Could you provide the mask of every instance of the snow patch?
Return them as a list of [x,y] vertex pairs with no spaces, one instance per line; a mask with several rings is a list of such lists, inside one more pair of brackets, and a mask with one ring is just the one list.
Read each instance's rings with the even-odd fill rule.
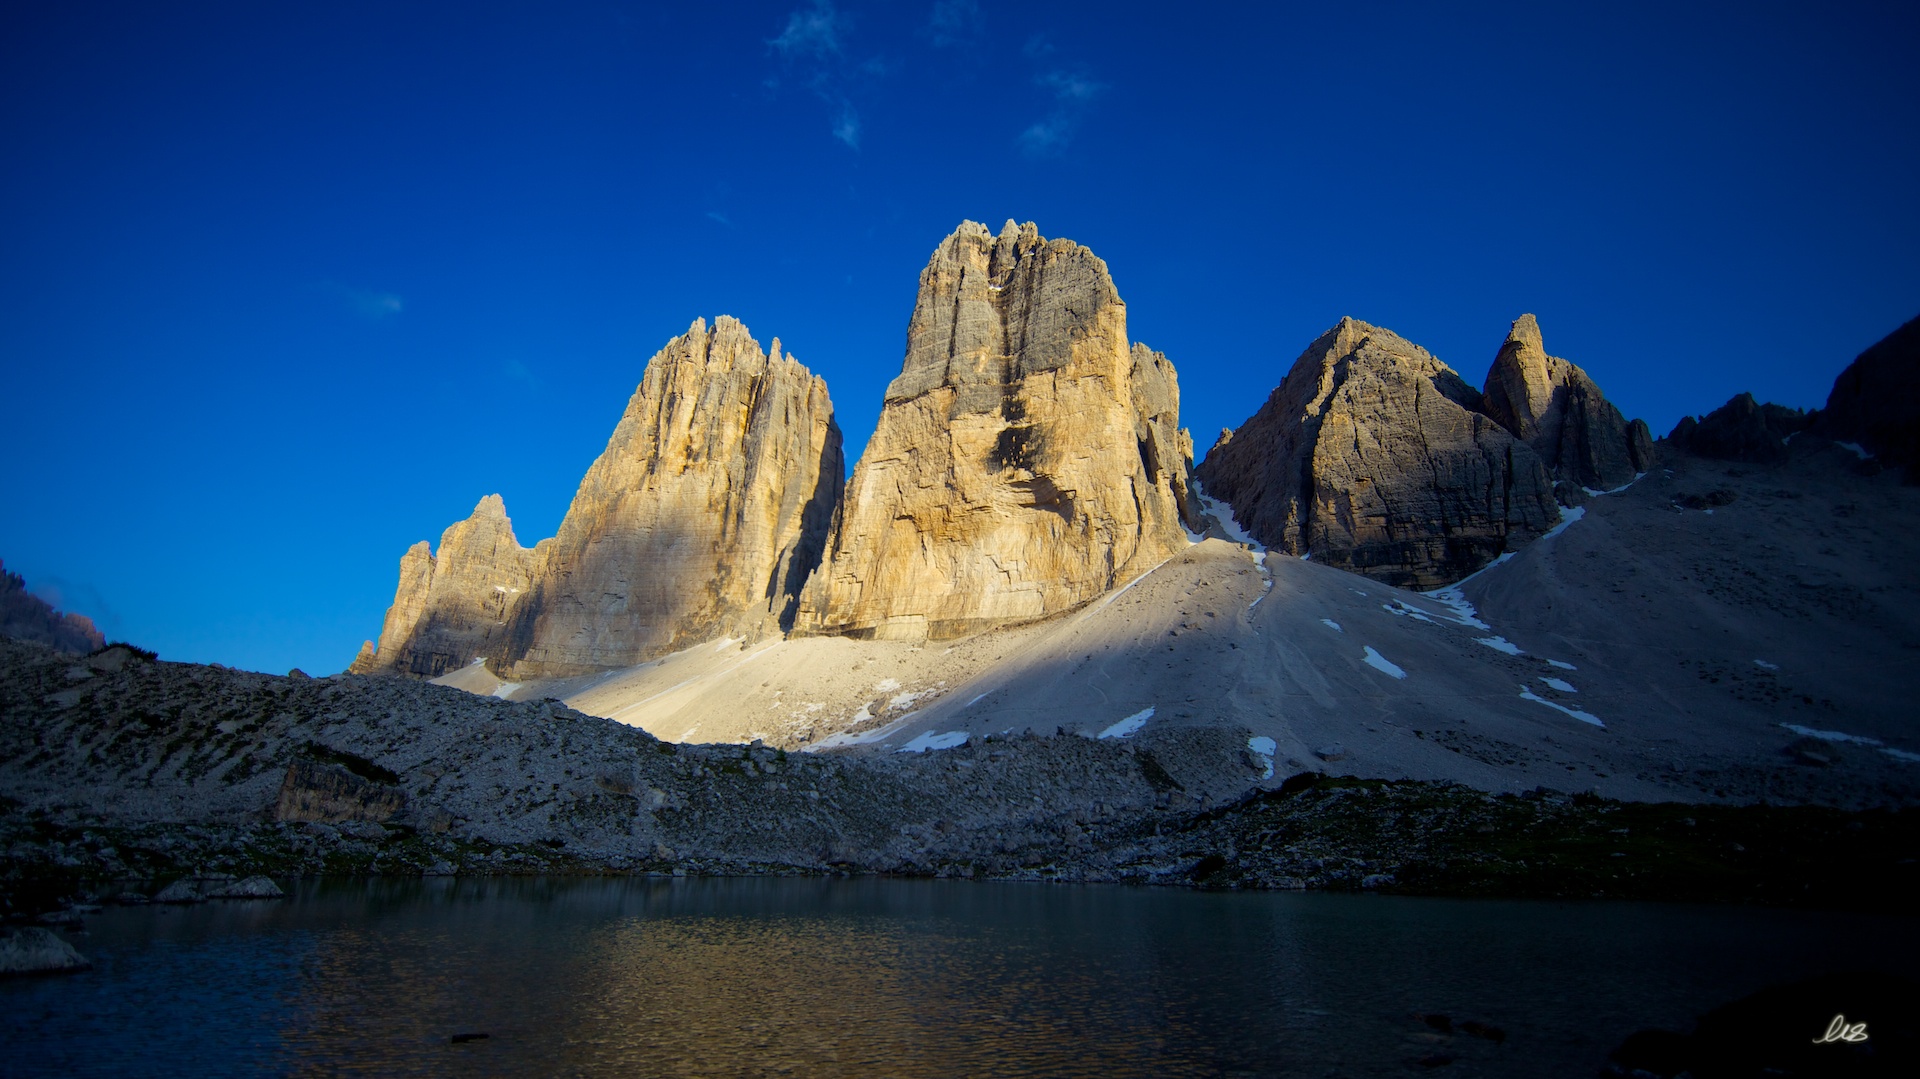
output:
[[965,744],[970,738],[966,731],[952,731],[944,733],[923,732],[895,752],[923,752],[929,750],[940,750],[952,748]]
[[1859,443],[1851,442],[1836,442],[1837,445],[1854,453],[1862,460],[1870,460],[1874,458],[1873,454],[1866,450]]
[[1604,728],[1605,724],[1597,717],[1589,713],[1567,707],[1533,693],[1529,688],[1522,686],[1520,694],[1520,698],[1542,704],[1566,714],[1581,721],[1595,726]]
[[1550,659],[1543,660],[1550,665],[1560,669],[1569,670],[1576,670],[1578,669],[1574,664],[1562,661]]
[[1909,762],[1920,762],[1920,754],[1894,748],[1882,748],[1881,752],[1896,759]]
[[1878,747],[1884,744],[1878,739],[1833,731],[1819,730],[1795,724],[1782,723],[1781,726],[1796,734],[1824,741],[1859,744]]
[[1257,552],[1264,553],[1266,548],[1248,534],[1235,518],[1231,507],[1207,496],[1197,483],[1193,487],[1203,512],[1212,517],[1229,537],[1236,542],[1249,545]]
[[1127,737],[1141,729],[1154,714],[1156,709],[1150,706],[1120,720],[1097,734],[1097,738],[1102,739]]
[[1766,670],[1775,671],[1780,668],[1777,664],[1761,659],[1754,659],[1754,664],[1759,667]]
[[1399,600],[1395,600],[1390,603],[1381,604],[1382,608],[1391,614],[1402,617],[1407,617],[1437,625],[1436,621],[1425,612],[1413,607]]
[[[1598,490],[1583,486],[1582,490],[1590,497],[1601,497],[1619,493],[1631,487],[1648,473],[1640,472],[1626,483],[1614,488],[1605,490]],[[1789,435],[1789,439],[1793,436]]]
[[888,709],[895,709],[907,706],[925,697],[936,695],[939,690],[932,688],[915,691],[908,691],[902,692],[889,699]]
[[1367,664],[1397,679],[1407,678],[1405,670],[1383,657],[1374,647],[1370,646],[1364,646],[1364,659]]
[[1475,638],[1477,642],[1501,652],[1516,656],[1524,654],[1522,649],[1500,636],[1482,638]]
[[1332,619],[1322,618],[1320,621],[1325,625],[1337,632],[1343,632],[1341,625]]
[[1549,687],[1564,693],[1578,693],[1577,688],[1562,679],[1551,677],[1542,677],[1540,680]]
[[886,678],[875,684],[873,688],[875,692],[884,693],[890,693],[901,688],[901,684],[895,678]]
[[1277,744],[1274,739],[1266,736],[1253,736],[1248,741],[1248,749],[1263,761],[1264,769],[1263,780],[1271,779],[1274,773],[1273,758],[1277,748]]
[[[1472,628],[1490,631],[1491,626],[1480,619],[1475,608],[1457,585],[1445,589],[1426,593],[1428,597],[1448,609],[1450,619],[1458,624]],[[1500,561],[1511,557],[1511,553],[1503,555],[1491,565],[1498,565]]]
[[1564,531],[1572,524],[1583,518],[1586,512],[1586,507],[1562,508],[1560,522],[1541,536],[1540,541],[1551,539]]
[[510,694],[521,687],[521,683],[515,682],[503,682],[493,691],[492,696],[502,699],[508,699]]
[[969,708],[983,700],[989,694],[982,693],[968,701],[962,708]]

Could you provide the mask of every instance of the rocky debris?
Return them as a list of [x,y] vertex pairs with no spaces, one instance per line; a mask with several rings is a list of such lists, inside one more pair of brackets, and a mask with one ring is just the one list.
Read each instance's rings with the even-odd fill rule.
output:
[[66,941],[47,929],[36,927],[27,927],[0,932],[0,975],[10,975],[66,972],[90,968],[91,963]]
[[406,806],[406,793],[403,789],[364,778],[337,764],[326,764],[313,761],[296,761],[288,765],[274,810],[274,819],[284,821],[340,822],[345,821],[382,821],[392,818]]
[[510,678],[562,677],[630,665],[694,642],[732,635],[752,638],[780,632],[790,622],[800,588],[818,560],[844,476],[840,434],[824,382],[783,352],[778,338],[766,353],[740,322],[722,315],[710,327],[700,319],[652,358],[605,450],[585,475],[557,535],[530,550],[518,546],[498,495],[483,499],[468,520],[447,529],[437,555],[419,543],[402,558],[400,582],[377,647],[366,646],[350,670],[436,677],[480,659]]
[[1835,440],[1854,442],[1889,463],[1906,467],[1909,480],[1920,476],[1920,317],[1914,318],[1862,353],[1837,377],[1824,409],[1819,412],[1817,431]]
[[825,561],[803,594],[794,632],[890,639],[951,638],[1066,611],[1145,573],[1187,543],[1180,520],[1188,495],[1190,440],[1177,426],[1178,392],[1173,368],[1162,355],[1127,342],[1126,312],[1104,262],[1086,248],[1009,221],[996,238],[985,226],[966,221],[940,245],[923,271],[901,372],[888,387],[879,421],[834,520]]
[[501,643],[512,604],[531,587],[537,553],[519,545],[499,494],[481,498],[469,518],[445,529],[436,555],[423,540],[403,555],[395,598],[386,615],[378,645],[364,645],[351,670],[358,672],[384,671],[434,678],[486,655]]
[[1479,410],[1481,396],[1447,365],[1393,333],[1347,317],[1310,345],[1258,412],[1215,444],[1196,471],[1208,495],[1231,504],[1235,519],[1251,536],[1272,548],[1404,587],[1428,589],[1456,581],[1549,529],[1559,518],[1548,473],[1533,449]]
[[1483,410],[1532,447],[1553,478],[1587,488],[1608,490],[1621,486],[1652,466],[1653,441],[1644,420],[1627,421],[1583,370],[1567,360],[1546,354],[1537,322],[1533,314],[1524,314],[1514,322],[1484,381]]
[[1772,403],[1760,404],[1750,393],[1741,393],[1716,410],[1701,417],[1683,417],[1664,441],[1674,447],[1695,456],[1721,460],[1778,465],[1789,457],[1789,439],[1813,426],[1818,416]]
[[263,875],[254,875],[229,885],[213,889],[206,894],[208,899],[239,899],[284,898],[285,893],[274,881]]
[[22,577],[4,569],[4,563],[0,561],[0,636],[41,642],[68,653],[86,653],[105,646],[105,639],[89,618],[82,615],[57,611],[45,601],[29,593]]

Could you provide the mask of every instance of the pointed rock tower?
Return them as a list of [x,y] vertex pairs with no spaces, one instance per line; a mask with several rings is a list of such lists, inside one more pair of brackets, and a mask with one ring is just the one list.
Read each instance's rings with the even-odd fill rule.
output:
[[901,372],[887,389],[881,415],[835,520],[825,562],[804,591],[794,632],[899,639],[945,638],[1042,617],[1074,607],[1149,570],[1188,542],[1182,530],[1191,454],[1191,440],[1178,426],[1178,381],[1165,356],[1127,341],[1125,310],[1104,262],[1085,247],[1009,221],[997,237],[983,225],[966,221],[939,246],[922,274]]
[[817,563],[845,477],[840,433],[824,381],[782,352],[779,340],[765,353],[740,322],[721,315],[710,329],[700,319],[653,357],[606,449],[587,472],[524,600],[517,605],[499,667],[514,677],[561,677],[632,664],[701,641],[736,635],[751,638],[779,632],[791,621],[799,589]]
[[1432,588],[1457,580],[1548,528],[1559,518],[1546,471],[1530,448],[1478,410],[1481,396],[1446,364],[1391,332],[1344,318],[1307,348],[1259,411],[1234,432],[1224,432],[1196,471],[1207,495],[1229,503],[1240,526],[1269,547],[1405,587]]
[[720,636],[758,637],[782,631],[791,621],[801,586],[817,564],[845,478],[841,439],[825,383],[774,345],[769,355],[735,319],[722,316],[710,328],[700,319],[652,358],[605,450],[585,475],[556,537],[529,551],[516,544],[497,495],[483,501],[472,519],[446,531],[437,557],[419,543],[402,559],[400,584],[377,649],[365,649],[353,668],[433,677],[483,656],[496,673],[515,679],[571,676],[624,666]]
[[1515,321],[1484,382],[1484,410],[1516,436],[1528,442],[1554,478],[1588,488],[1611,489],[1626,483],[1653,465],[1652,435],[1643,420],[1626,421],[1583,370],[1565,359],[1546,355],[1535,315],[1525,314]]
[[437,556],[424,540],[411,547],[400,560],[399,584],[376,646],[369,642],[349,669],[356,673],[387,672],[433,678],[485,656],[502,640],[512,604],[530,588],[537,553],[518,544],[501,497],[497,493],[481,499],[469,518],[444,530]]

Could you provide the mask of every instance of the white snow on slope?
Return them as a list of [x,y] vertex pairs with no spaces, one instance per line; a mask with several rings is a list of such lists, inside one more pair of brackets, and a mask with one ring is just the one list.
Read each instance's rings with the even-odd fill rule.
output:
[[1574,664],[1562,661],[1551,659],[1546,659],[1545,662],[1554,667],[1566,670],[1576,670],[1578,669]]
[[1403,679],[1407,677],[1406,672],[1401,668],[1384,657],[1373,647],[1369,645],[1364,647],[1364,659],[1367,664],[1397,679]]
[[1874,455],[1865,449],[1860,444],[1853,442],[1837,442],[1836,445],[1851,451],[1857,455],[1861,460],[1869,460],[1873,459]]
[[965,744],[970,737],[966,731],[951,731],[943,733],[924,732],[907,743],[895,752],[923,752],[929,750],[943,750]]
[[1394,600],[1390,603],[1382,604],[1382,608],[1389,613],[1402,617],[1407,617],[1437,625],[1436,621],[1425,612],[1398,600]]
[[1262,779],[1271,779],[1274,773],[1273,758],[1277,748],[1277,744],[1274,739],[1266,736],[1254,736],[1249,739],[1248,744],[1249,750],[1262,760],[1264,765],[1264,773]]
[[1779,669],[1777,664],[1761,659],[1756,659],[1752,662],[1757,666],[1770,671],[1774,671]]
[[1604,723],[1597,717],[1589,713],[1564,706],[1535,694],[1528,688],[1522,686],[1520,695],[1523,699],[1542,704],[1597,727],[1605,727]]
[[1908,762],[1920,762],[1920,754],[1894,748],[1882,748],[1880,752],[1896,759]]
[[1122,719],[1100,732],[1096,737],[1102,739],[1127,737],[1141,729],[1154,714],[1155,709],[1152,705]]
[[1477,642],[1504,653],[1516,656],[1523,654],[1522,649],[1500,636],[1495,636],[1484,638],[1475,638]]
[[1833,731],[1819,730],[1795,724],[1782,723],[1781,726],[1796,734],[1830,742],[1853,743],[1871,746],[1880,746],[1884,744],[1878,739]]
[[1561,679],[1552,677],[1542,677],[1541,682],[1558,691],[1568,693],[1578,693],[1577,689],[1569,683]]
[[1575,507],[1562,510],[1560,522],[1540,537],[1541,542],[1550,539],[1559,534],[1572,524],[1583,518],[1586,512],[1585,507]]
[[521,683],[515,682],[502,682],[494,691],[492,696],[502,699],[508,699],[511,693],[520,688]]
[[1341,624],[1331,619],[1323,618],[1320,621],[1325,625],[1331,628],[1337,632],[1343,632]]

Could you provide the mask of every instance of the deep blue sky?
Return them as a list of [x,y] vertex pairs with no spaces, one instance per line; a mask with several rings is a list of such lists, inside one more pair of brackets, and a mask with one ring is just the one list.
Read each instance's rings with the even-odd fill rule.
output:
[[1344,314],[1392,327],[1479,383],[1513,316],[1537,312],[1550,350],[1584,366],[1617,403],[1661,432],[1739,392],[1814,407],[1851,356],[1920,311],[1920,21],[1914,5],[1479,5],[1381,4],[1246,5],[972,2],[683,4],[99,3],[15,0],[0,13],[0,342],[9,421],[0,428],[0,558],[45,592],[167,658],[330,673],[378,631],[402,552],[500,491],[524,543],[550,535],[655,349],[697,317],[731,313],[827,378],[853,460],[902,353],[918,269],[959,220],[1030,220],[1105,257],[1128,304],[1131,333],[1173,358],[1198,446],[1252,413],[1306,343]]

